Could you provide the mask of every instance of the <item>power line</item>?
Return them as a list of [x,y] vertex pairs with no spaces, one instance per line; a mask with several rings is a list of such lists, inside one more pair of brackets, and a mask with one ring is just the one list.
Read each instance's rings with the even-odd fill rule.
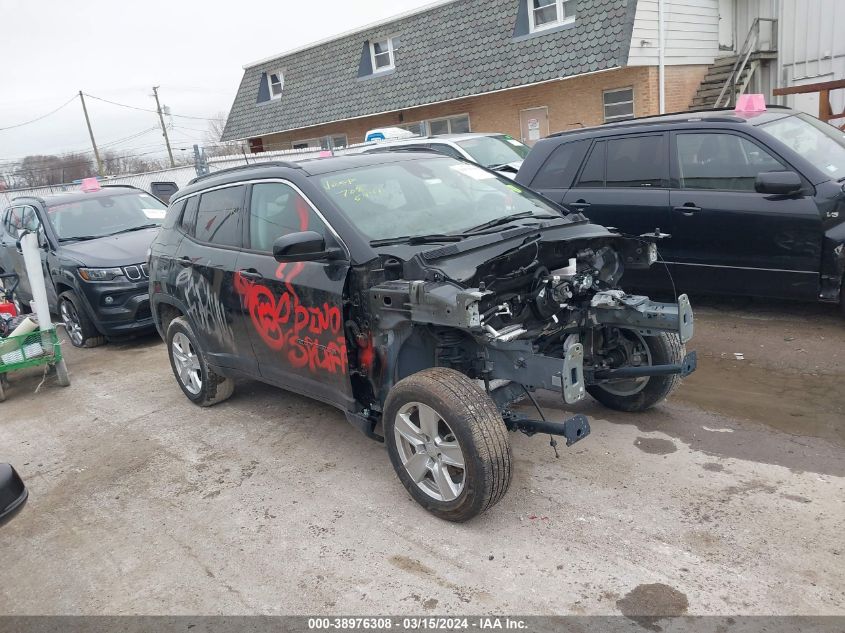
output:
[[[157,110],[139,107],[120,103],[99,97],[84,93],[87,97],[117,106],[140,111],[158,114]],[[215,118],[201,117],[194,116],[173,114],[172,113],[168,116],[188,119],[208,121],[212,121],[216,120]]]
[[55,109],[43,115],[31,120],[22,123],[16,124],[9,126],[0,128],[0,131],[4,131],[21,127],[37,122],[50,116],[56,113],[68,105],[79,96],[75,94],[73,97]]
[[[132,134],[128,136],[108,141],[99,145],[99,149],[110,149],[116,146],[129,141],[134,140],[159,129],[157,125]],[[89,155],[93,153],[92,149],[78,148],[60,151],[59,153],[45,154],[34,154],[38,155],[56,156],[60,157],[70,154],[84,154]],[[18,165],[26,156],[15,158],[0,158],[0,167],[7,165]],[[159,143],[149,143],[144,145],[125,148],[122,150],[130,152],[151,147],[156,147],[160,145]]]

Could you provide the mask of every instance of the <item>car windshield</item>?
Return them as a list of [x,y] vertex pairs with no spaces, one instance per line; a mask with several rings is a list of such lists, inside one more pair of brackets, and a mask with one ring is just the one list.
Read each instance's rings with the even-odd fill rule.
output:
[[456,143],[478,163],[488,168],[505,165],[524,160],[531,148],[506,135],[498,135],[496,136],[486,136],[471,138]]
[[102,237],[115,234],[160,225],[166,213],[166,206],[153,196],[142,192],[134,192],[103,196],[80,197],[71,201],[48,206],[48,218],[60,240],[73,240],[83,238]]
[[474,165],[446,157],[436,158],[431,157],[334,172],[320,177],[321,187],[358,228],[372,241],[404,237],[459,233],[514,215],[563,217],[562,213],[538,196],[515,184],[510,180]]
[[845,178],[845,133],[838,129],[816,118],[804,113],[798,114],[764,123],[760,127],[786,145],[834,179],[840,180]]

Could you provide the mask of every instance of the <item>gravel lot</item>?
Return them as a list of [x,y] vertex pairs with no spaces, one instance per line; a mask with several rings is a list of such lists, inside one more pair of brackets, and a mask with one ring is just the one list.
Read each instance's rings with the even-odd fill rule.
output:
[[[14,463],[31,489],[28,505],[0,530],[0,614],[420,614],[633,614],[650,612],[704,614],[845,614],[845,322],[833,307],[696,300],[699,369],[670,401],[645,415],[615,414],[589,401],[578,408],[591,417],[593,435],[555,458],[546,438],[512,435],[516,473],[508,496],[490,512],[462,526],[431,518],[410,499],[394,474],[383,447],[361,436],[332,408],[253,382],[240,382],[234,398],[212,409],[198,409],[183,396],[171,374],[164,345],[154,336],[86,351],[65,347],[74,385],[62,390],[50,376],[39,394],[32,393],[42,377],[38,368],[13,375],[8,401],[0,405],[0,460]],[[542,394],[541,402],[562,415],[556,395]]]

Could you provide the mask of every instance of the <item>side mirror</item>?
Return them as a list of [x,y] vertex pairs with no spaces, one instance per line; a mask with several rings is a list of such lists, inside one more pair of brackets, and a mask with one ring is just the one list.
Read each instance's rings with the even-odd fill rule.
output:
[[322,235],[313,231],[304,231],[285,235],[276,239],[273,246],[273,255],[276,261],[281,263],[326,260],[335,260],[343,257],[343,251],[339,248],[333,247],[327,248],[326,241]]
[[755,181],[755,189],[758,193],[774,195],[792,195],[798,193],[802,190],[802,181],[800,176],[794,171],[778,171],[776,172],[763,172],[758,174]]
[[43,229],[39,229],[37,233],[37,238],[39,247],[46,251],[49,250],[49,243]]

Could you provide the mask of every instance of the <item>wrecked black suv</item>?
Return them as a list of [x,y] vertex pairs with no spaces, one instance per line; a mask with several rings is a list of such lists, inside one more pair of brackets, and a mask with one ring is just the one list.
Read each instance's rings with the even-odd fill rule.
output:
[[366,435],[385,442],[396,473],[411,495],[428,510],[447,520],[465,521],[498,502],[509,486],[512,462],[507,430],[558,435],[569,445],[590,433],[583,414],[561,421],[529,419],[511,406],[537,389],[558,391],[566,403],[575,403],[588,393],[611,408],[640,412],[663,400],[695,366],[695,353],[686,354],[684,344],[692,335],[692,311],[685,295],[676,304],[656,303],[617,289],[624,268],[647,268],[657,257],[652,240],[624,238],[577,215],[566,215],[536,194],[488,170],[444,156],[386,153],[290,163],[263,163],[204,176],[176,194],[150,253],[150,295],[155,322],[167,345],[174,374],[185,395],[196,404],[208,406],[231,396],[235,377],[255,378],[337,406]]

